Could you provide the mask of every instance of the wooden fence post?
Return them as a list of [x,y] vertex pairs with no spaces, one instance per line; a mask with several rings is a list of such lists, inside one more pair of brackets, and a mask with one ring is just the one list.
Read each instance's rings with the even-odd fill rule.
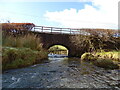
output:
[[43,27],[42,25],[41,31],[43,32]]
[[70,35],[71,33],[71,28],[70,30]]
[[51,26],[51,32],[52,34],[52,29],[53,29]]
[[62,27],[61,29],[61,35],[62,33]]
[[35,26],[34,28],[34,33],[35,31]]

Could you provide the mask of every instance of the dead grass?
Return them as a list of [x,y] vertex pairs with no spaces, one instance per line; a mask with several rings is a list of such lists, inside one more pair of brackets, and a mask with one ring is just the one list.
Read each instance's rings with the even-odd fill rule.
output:
[[42,48],[42,46],[41,39],[36,36],[37,35],[31,34],[27,34],[29,35],[19,36],[15,37],[11,35],[9,36],[4,37],[3,35],[4,38],[2,40],[2,45],[8,47],[17,47],[20,48],[18,47],[23,48],[21,47],[29,48],[35,50],[41,50]]

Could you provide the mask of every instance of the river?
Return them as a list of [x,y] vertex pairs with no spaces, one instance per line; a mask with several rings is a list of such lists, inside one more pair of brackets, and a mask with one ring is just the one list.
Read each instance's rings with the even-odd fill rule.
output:
[[2,87],[5,88],[107,88],[111,89],[110,88],[118,90],[120,89],[120,82],[119,84],[120,79],[119,76],[120,70],[106,70],[102,68],[98,67],[95,66],[87,62],[83,62],[78,58],[70,58],[64,57],[66,58],[60,57],[49,57],[48,60],[44,60],[42,63],[19,69],[14,69],[5,71],[2,75]]

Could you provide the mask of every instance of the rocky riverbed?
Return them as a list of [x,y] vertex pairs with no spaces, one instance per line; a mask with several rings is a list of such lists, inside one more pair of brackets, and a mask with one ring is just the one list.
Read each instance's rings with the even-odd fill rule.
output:
[[120,88],[120,70],[106,70],[102,68],[98,67],[86,62],[81,62],[81,60],[76,58],[69,58],[69,60],[66,56],[66,58],[57,58],[52,57],[39,64],[34,65],[29,67],[19,69],[15,69],[4,71],[2,75],[2,87],[5,88],[109,88],[119,90]]

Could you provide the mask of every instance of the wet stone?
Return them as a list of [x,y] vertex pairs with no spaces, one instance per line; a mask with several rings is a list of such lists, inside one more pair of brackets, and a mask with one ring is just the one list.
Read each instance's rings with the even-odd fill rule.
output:
[[80,64],[79,59],[78,60],[74,59],[71,61],[67,60],[63,58],[53,58],[53,61],[52,59],[48,61],[47,60],[44,62],[40,64],[35,65],[28,67],[20,69],[16,69],[5,71],[2,76],[3,81],[2,79],[3,88],[114,88],[119,89],[120,82],[119,84],[118,82],[120,79],[117,77],[119,76],[118,72],[120,72],[119,70],[106,70],[102,68],[98,67],[95,66],[88,63]]

